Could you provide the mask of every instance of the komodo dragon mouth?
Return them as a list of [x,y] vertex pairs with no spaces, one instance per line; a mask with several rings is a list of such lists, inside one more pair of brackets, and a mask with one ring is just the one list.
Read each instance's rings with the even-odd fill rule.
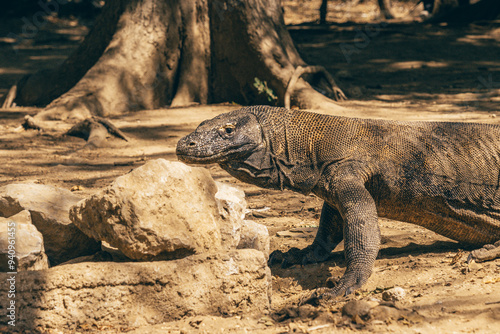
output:
[[227,157],[232,153],[226,152],[222,152],[214,154],[208,155],[195,155],[188,153],[184,154],[177,151],[176,153],[179,160],[186,163],[198,163],[202,164],[213,163],[217,163],[224,162],[226,157]]
[[217,152],[208,152],[208,143],[205,145],[204,143],[198,144],[194,141],[190,141],[190,138],[184,137],[179,142],[176,149],[176,155],[181,162],[202,164],[213,163],[222,163],[228,161],[231,157],[235,158],[252,151],[255,145],[251,144],[245,144],[240,146],[228,148],[221,148],[221,151]]

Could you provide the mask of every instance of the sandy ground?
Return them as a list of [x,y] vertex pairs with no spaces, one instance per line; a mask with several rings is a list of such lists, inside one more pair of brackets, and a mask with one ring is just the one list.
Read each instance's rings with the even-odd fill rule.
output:
[[[413,4],[397,3],[400,18],[390,23],[378,23],[375,3],[353,6],[337,1],[330,1],[329,26],[315,26],[320,1],[290,1],[285,1],[285,17],[297,46],[306,62],[326,66],[350,98],[342,104],[352,111],[352,116],[408,120],[443,120],[500,123],[500,22],[479,23],[465,27],[436,26],[408,23],[408,13]],[[273,281],[272,310],[256,317],[242,315],[230,317],[188,317],[175,322],[144,328],[95,328],[90,330],[114,332],[125,331],[136,333],[313,333],[348,332],[405,333],[500,333],[500,259],[468,267],[464,262],[469,250],[454,242],[417,226],[389,220],[380,220],[383,242],[374,273],[366,285],[357,293],[316,309],[316,317],[305,314],[283,316],[308,292],[323,285],[328,276],[339,277],[345,269],[341,245],[333,253],[330,260],[324,263],[283,269],[277,266],[272,267]],[[203,120],[239,107],[229,104],[142,111],[111,120],[131,138],[129,142],[110,138],[109,147],[92,150],[83,148],[83,140],[58,134],[24,130],[19,127],[24,116],[37,114],[37,108],[14,108],[0,111],[0,185],[30,181],[69,189],[79,185],[80,193],[91,194],[114,179],[149,160],[159,158],[175,160],[175,146],[178,139],[191,131]],[[207,166],[215,179],[235,184],[245,191],[250,209],[255,209],[250,218],[267,226],[271,235],[271,249],[284,251],[292,247],[303,248],[313,241],[322,203],[317,197],[262,189],[236,181],[217,166]],[[24,74],[57,65],[73,50],[87,30],[72,20],[53,20],[40,28],[32,38],[26,38],[14,51],[12,40],[6,37],[10,31],[19,35],[23,23],[13,19],[0,22],[0,95],[5,94],[9,87]],[[406,297],[394,305],[400,315],[393,319],[385,317],[365,322],[342,318],[341,310],[346,301],[356,299],[381,300],[381,291],[394,286],[405,288]]]

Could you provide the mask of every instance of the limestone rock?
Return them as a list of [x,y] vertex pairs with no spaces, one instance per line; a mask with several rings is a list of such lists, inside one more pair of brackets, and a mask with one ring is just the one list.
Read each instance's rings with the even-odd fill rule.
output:
[[99,243],[83,234],[77,227],[73,225],[69,219],[69,208],[82,199],[68,190],[46,185],[28,183],[26,184],[9,184],[0,191],[0,216],[5,217],[9,217],[18,213],[23,210],[29,211],[31,215],[31,219],[36,228],[43,236],[45,252],[49,258],[52,265],[58,264],[77,257],[94,253],[99,249]]
[[240,242],[241,236],[240,238],[242,224],[247,206],[244,191],[221,182],[216,182],[217,188],[217,193],[215,194],[215,198],[222,221],[220,225],[222,242],[223,246],[228,249],[235,249]]
[[[43,236],[30,221],[30,214],[26,210],[21,212],[9,218],[0,218],[0,272],[11,272],[31,270],[37,270],[48,269],[48,259],[44,251]],[[10,267],[8,260],[14,260],[13,267]],[[11,253],[14,257],[8,255]]]
[[394,287],[392,288],[387,290],[383,292],[382,297],[383,300],[388,301],[400,301],[404,299],[406,295],[406,293],[404,289],[400,287]]
[[195,253],[201,253],[222,248],[221,226],[224,222],[218,211],[218,206],[214,197],[218,188],[206,168],[193,168],[179,162],[173,162],[159,159],[151,161],[127,174],[119,177],[108,187],[75,205],[70,211],[70,218],[84,233],[93,238],[104,241],[119,249],[129,258],[139,260],[148,260],[162,258],[168,259],[177,258]]
[[[149,324],[156,324],[181,318],[186,315],[215,315],[250,314],[269,309],[271,282],[271,274],[265,258],[261,252],[254,250],[232,250],[234,251],[195,255],[178,260],[167,261],[115,263],[111,262],[74,264],[57,266],[47,270],[17,273],[16,288],[16,330],[26,329],[43,331],[52,328],[74,330],[77,324],[83,326],[139,326]],[[0,295],[7,296],[8,284],[6,274],[0,274]],[[0,298],[0,312],[7,315],[8,298]],[[5,325],[9,319],[5,316],[0,318],[0,326]]]
[[159,159],[151,161],[129,173],[118,178],[108,187],[75,205],[70,212],[70,217],[74,224],[90,237],[108,243],[111,248],[116,248],[128,258],[136,260],[146,260],[173,259],[209,251],[250,248],[261,250],[268,256],[269,252],[269,235],[265,226],[251,222],[243,222],[247,207],[244,192],[239,189],[224,183],[215,182],[205,168],[190,167],[182,163]]
[[32,224],[31,215],[29,211],[25,210],[22,211],[11,216],[9,218],[13,220],[17,223],[30,224]]
[[250,220],[244,220],[241,229],[241,237],[237,249],[256,249],[262,251],[265,255],[268,260],[270,252],[270,239],[267,227],[263,225]]

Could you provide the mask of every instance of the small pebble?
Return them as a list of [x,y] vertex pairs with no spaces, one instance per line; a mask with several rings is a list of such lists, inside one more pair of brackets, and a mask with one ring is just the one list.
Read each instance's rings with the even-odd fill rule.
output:
[[383,300],[388,301],[399,301],[405,298],[406,293],[404,289],[400,287],[395,287],[390,289],[383,292],[382,296]]

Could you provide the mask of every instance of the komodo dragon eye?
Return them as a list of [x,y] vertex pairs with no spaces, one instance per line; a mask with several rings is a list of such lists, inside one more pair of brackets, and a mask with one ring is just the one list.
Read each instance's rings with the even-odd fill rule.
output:
[[225,125],[221,127],[220,127],[218,131],[220,136],[224,138],[229,138],[233,136],[235,131],[235,125],[231,123],[229,123]]

